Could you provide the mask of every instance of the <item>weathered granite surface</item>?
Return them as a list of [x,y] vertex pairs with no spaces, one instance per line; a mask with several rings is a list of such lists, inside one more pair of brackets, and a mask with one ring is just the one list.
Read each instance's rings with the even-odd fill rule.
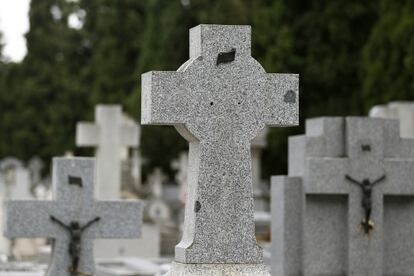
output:
[[[307,120],[306,135],[289,138],[289,177],[272,178],[273,216],[273,253],[275,257],[273,271],[278,275],[344,275],[376,276],[381,275],[414,275],[414,236],[409,233],[414,225],[414,140],[400,138],[398,121],[360,117],[326,117]],[[372,228],[366,234],[363,221],[368,213]]]
[[66,225],[76,222],[82,227],[96,218],[100,219],[84,230],[81,236],[79,269],[82,273],[91,274],[95,273],[93,253],[93,239],[100,238],[136,238],[140,236],[142,220],[142,203],[136,200],[110,201],[95,201],[93,188],[95,175],[95,163],[94,158],[53,158],[53,178],[54,200],[50,201],[32,200],[10,200],[5,203],[5,223],[4,236],[11,238],[24,238],[45,237],[54,239],[52,256],[47,275],[53,276],[58,275],[72,275],[68,272],[72,266],[72,258],[69,252],[71,237],[70,232],[62,226],[51,220],[52,215]]
[[251,26],[211,25],[200,25],[190,30],[190,59],[175,72],[152,71],[142,75],[142,124],[154,124],[173,125],[190,144],[189,161],[188,195],[186,205],[183,237],[180,243],[176,246],[175,255],[176,262],[170,271],[170,275],[208,275],[210,269],[215,269],[212,275],[250,275],[242,272],[249,263],[255,268],[262,267],[263,259],[262,249],[256,244],[253,213],[254,212],[252,183],[251,142],[265,126],[289,126],[298,124],[299,80],[296,74],[268,74],[263,68],[251,55]]
[[266,73],[262,66],[251,56],[251,26],[213,25],[200,25],[190,30],[190,59],[175,72],[152,71],[142,75],[142,124],[153,124],[174,125],[181,135],[190,142],[189,159],[189,177],[183,238],[176,247],[175,258],[178,263],[210,263],[257,264],[262,263],[262,251],[256,243],[253,215],[254,210],[253,201],[250,142],[266,126],[289,126],[298,124],[298,74],[276,74]]

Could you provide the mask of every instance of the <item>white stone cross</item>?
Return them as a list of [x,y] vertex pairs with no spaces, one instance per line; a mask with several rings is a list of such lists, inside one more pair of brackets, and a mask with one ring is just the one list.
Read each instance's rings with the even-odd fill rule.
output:
[[188,154],[186,151],[182,151],[176,159],[171,162],[171,168],[177,171],[175,176],[175,180],[178,184],[180,192],[179,195],[179,199],[184,203],[185,203],[187,195],[188,179]]
[[94,158],[53,158],[53,178],[54,200],[50,201],[32,200],[13,200],[6,202],[5,209],[6,214],[5,223],[5,236],[12,238],[27,237],[25,238],[45,237],[53,239],[53,253],[47,275],[53,276],[58,275],[66,276],[73,275],[69,272],[76,266],[76,258],[79,257],[78,268],[79,275],[94,275],[95,271],[93,253],[93,238],[134,238],[140,236],[142,221],[142,202],[133,200],[117,201],[95,201],[93,188],[95,173]]
[[[384,201],[386,196],[414,196],[414,140],[401,139],[399,135],[398,123],[391,120],[374,119],[357,117],[308,119],[306,127],[307,136],[299,136],[291,138],[289,147],[290,153],[289,176],[303,176],[304,195],[347,196],[347,206],[344,225],[348,228],[343,231],[348,240],[342,253],[326,249],[332,244],[330,231],[337,229],[332,226],[325,227],[313,217],[314,222],[307,223],[305,215],[305,228],[303,236],[304,248],[303,275],[338,274],[343,273],[342,266],[335,262],[331,256],[344,261],[348,275],[400,275],[400,273],[389,273],[384,270],[384,257],[387,253],[384,247],[385,236],[384,223],[385,212]],[[371,195],[364,200],[362,186],[365,178],[372,184],[370,190]],[[371,206],[370,217],[371,223],[367,234],[364,229],[367,203]],[[395,260],[394,265],[389,266],[397,271],[401,265],[400,261]],[[404,221],[391,226],[395,228],[400,228]],[[299,260],[291,255],[286,258]],[[332,216],[336,215],[332,207],[331,212]],[[389,248],[390,252],[394,250]]]
[[28,167],[31,175],[31,179],[32,185],[37,185],[40,183],[41,179],[41,172],[44,166],[43,161],[38,157],[33,157],[33,158],[29,160]]
[[250,143],[265,126],[289,126],[298,124],[298,75],[266,73],[262,66],[251,56],[251,26],[200,25],[190,30],[190,59],[176,72],[151,71],[142,75],[142,124],[155,124],[174,125],[181,135],[189,141],[189,177],[183,238],[176,247],[175,258],[179,263],[262,263],[262,251],[256,243],[254,225]]
[[132,126],[129,124],[123,124],[122,109],[120,105],[97,105],[95,111],[95,116],[96,124],[83,122],[77,124],[76,142],[77,146],[96,147],[97,167],[99,188],[97,186],[97,195],[99,199],[116,199],[120,198],[121,186],[121,171],[120,156],[122,147],[137,147],[139,142],[138,135],[139,129],[138,125]]

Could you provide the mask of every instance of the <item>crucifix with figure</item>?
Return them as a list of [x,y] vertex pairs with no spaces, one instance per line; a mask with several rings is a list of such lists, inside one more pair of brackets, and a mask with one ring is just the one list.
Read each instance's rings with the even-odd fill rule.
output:
[[250,146],[251,142],[266,125],[283,127],[298,125],[298,75],[266,73],[262,66],[251,56],[251,26],[209,25],[200,25],[190,30],[190,59],[175,72],[152,71],[142,75],[142,124],[152,124],[173,125],[177,130],[189,143],[189,160],[188,193],[186,204],[184,230],[181,242],[176,246],[175,261],[182,263],[212,263],[253,264],[262,262],[262,251],[256,243],[255,235]]
[[138,200],[94,201],[93,187],[95,174],[95,158],[53,158],[53,178],[54,200],[49,201],[35,200],[11,200],[6,202],[5,207],[6,216],[5,223],[5,236],[11,238],[18,238],[22,237],[29,238],[44,237],[53,239],[53,251],[47,274],[51,276],[60,275],[64,276],[87,275],[95,275],[93,251],[93,240],[97,238],[138,238],[141,232],[143,204]]
[[[302,225],[295,225],[304,233],[291,236],[291,227],[281,226],[281,216],[272,216],[275,240],[283,240],[286,248],[302,248],[298,255],[282,253],[290,263],[277,261],[273,271],[279,275],[292,275],[292,270],[299,269],[305,275],[356,275],[367,276],[390,275],[411,275],[414,271],[409,268],[414,252],[413,245],[414,239],[408,238],[404,246],[398,241],[403,235],[404,229],[410,218],[400,219],[403,215],[394,216],[386,215],[394,212],[409,214],[401,209],[411,210],[408,199],[414,198],[414,141],[399,138],[398,121],[355,117],[325,117],[306,120],[306,135],[289,138],[289,177],[275,179],[272,184],[272,198],[279,198],[282,192],[285,203],[282,216],[295,220],[301,217]],[[394,204],[397,200],[408,205],[403,208],[396,206],[387,206],[387,202]],[[281,250],[275,246],[274,254],[279,255]],[[398,240],[393,239],[394,232],[401,236]],[[304,196],[297,196],[298,191]],[[286,273],[281,273],[283,266]],[[278,212],[275,207],[272,211]]]

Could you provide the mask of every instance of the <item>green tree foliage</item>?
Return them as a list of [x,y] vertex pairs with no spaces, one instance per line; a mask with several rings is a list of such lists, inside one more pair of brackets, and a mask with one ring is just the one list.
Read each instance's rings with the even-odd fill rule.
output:
[[368,41],[364,48],[363,55],[362,75],[363,99],[365,110],[368,110],[372,105],[380,103],[386,103],[393,100],[414,100],[414,12],[414,1],[399,1],[383,0],[378,11],[379,19],[373,28]]
[[[55,0],[31,1],[30,30],[27,36],[28,54],[21,64],[7,64],[0,68],[0,79],[2,120],[0,130],[3,135],[0,144],[0,156],[15,155],[25,159],[37,154],[46,159],[69,150],[82,151],[74,147],[75,123],[81,120],[93,120],[94,105],[101,103],[121,103],[128,114],[140,120],[140,74],[150,70],[176,70],[188,57],[188,29],[202,23],[252,25],[253,56],[263,65],[267,72],[287,72],[300,74],[301,127],[273,129],[268,136],[269,147],[264,156],[265,176],[286,172],[287,136],[303,132],[304,118],[327,115],[365,115],[370,105],[397,99],[414,99],[413,92],[414,43],[413,2],[384,0],[376,1],[338,0],[299,1],[267,0],[254,1],[246,0],[149,0],[145,1],[81,0],[77,1]],[[141,144],[147,172],[157,165],[168,171],[171,159],[188,146],[172,127],[143,126]],[[71,29],[66,22],[74,13],[83,17],[83,28]]]
[[30,22],[30,31],[26,34],[28,53],[21,64],[9,64],[6,77],[7,93],[6,107],[2,111],[3,120],[1,128],[3,133],[1,141],[1,155],[14,155],[26,160],[35,154],[48,159],[55,155],[61,155],[67,150],[73,149],[74,143],[74,130],[76,121],[82,118],[86,105],[85,100],[86,96],[76,77],[79,71],[84,66],[77,32],[69,28],[67,24],[67,18],[71,12],[71,8],[67,1],[61,0],[31,1],[29,18]]

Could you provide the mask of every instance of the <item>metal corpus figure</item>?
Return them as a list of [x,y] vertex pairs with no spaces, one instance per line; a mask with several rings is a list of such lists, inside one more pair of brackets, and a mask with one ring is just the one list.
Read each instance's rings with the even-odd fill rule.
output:
[[385,179],[386,177],[385,175],[372,182],[368,179],[364,179],[360,182],[354,179],[350,176],[349,175],[345,175],[346,180],[350,181],[352,183],[356,184],[361,187],[363,193],[362,200],[362,206],[365,211],[365,217],[361,222],[360,226],[361,226],[366,234],[370,234],[368,233],[373,229],[374,225],[374,224],[370,219],[372,208],[372,190],[374,186]]
[[72,276],[80,275],[86,275],[78,271],[78,267],[80,258],[81,248],[81,238],[83,231],[90,227],[93,224],[99,221],[102,218],[97,217],[92,220],[88,222],[83,226],[80,226],[79,222],[75,221],[71,221],[69,225],[64,224],[64,223],[53,216],[50,216],[50,219],[69,232],[70,234],[69,253],[72,259],[72,267],[68,269]]

